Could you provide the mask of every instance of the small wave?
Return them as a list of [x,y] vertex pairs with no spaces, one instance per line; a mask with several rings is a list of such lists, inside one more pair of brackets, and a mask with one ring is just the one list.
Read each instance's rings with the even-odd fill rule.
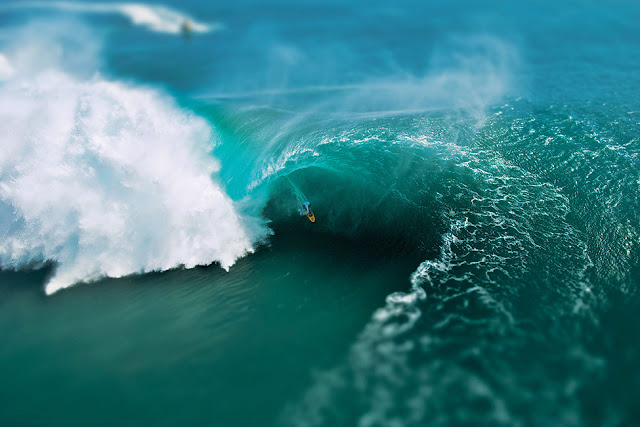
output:
[[15,8],[53,9],[61,11],[77,13],[110,14],[119,14],[125,17],[132,23],[158,33],[179,34],[183,31],[184,25],[188,23],[190,32],[203,33],[211,32],[221,28],[221,24],[199,22],[192,17],[164,6],[135,3],[94,3],[90,4],[78,2],[27,2],[29,3],[13,4],[4,7]]

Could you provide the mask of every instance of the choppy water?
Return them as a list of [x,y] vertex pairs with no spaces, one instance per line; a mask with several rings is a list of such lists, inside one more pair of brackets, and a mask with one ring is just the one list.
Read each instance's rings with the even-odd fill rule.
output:
[[[640,267],[640,7],[632,2],[430,3],[242,1],[226,5],[191,1],[178,4],[87,2],[10,2],[0,6],[0,334],[0,424],[5,425],[449,425],[632,425],[639,424],[640,350],[634,325],[638,322]],[[299,215],[300,198],[308,198],[318,221],[314,224]]]

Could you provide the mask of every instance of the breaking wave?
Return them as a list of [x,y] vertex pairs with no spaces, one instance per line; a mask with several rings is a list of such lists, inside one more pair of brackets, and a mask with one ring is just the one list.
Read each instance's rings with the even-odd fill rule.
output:
[[[216,143],[210,125],[204,120],[182,109],[169,97],[153,89],[108,80],[98,75],[84,79],[52,67],[41,69],[18,70],[0,85],[0,115],[3,125],[0,129],[0,247],[0,268],[18,269],[49,261],[56,263],[55,272],[46,285],[47,294],[80,282],[90,281],[106,276],[115,277],[182,266],[188,267],[216,262],[228,269],[237,258],[252,250],[252,243],[265,231],[255,219],[240,214],[235,204],[215,179],[220,166],[211,153]],[[9,56],[5,69],[11,69]]]

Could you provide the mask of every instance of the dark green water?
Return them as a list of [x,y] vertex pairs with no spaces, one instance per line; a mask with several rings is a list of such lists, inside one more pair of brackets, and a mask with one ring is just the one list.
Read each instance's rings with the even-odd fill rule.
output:
[[[0,317],[1,334],[6,340],[1,352],[3,424],[12,425],[18,420],[25,425],[79,424],[112,425],[126,419],[133,424],[173,425],[178,424],[210,424],[219,425],[273,423],[279,415],[278,409],[284,402],[295,401],[312,379],[313,372],[329,368],[340,359],[376,307],[382,304],[386,295],[404,282],[411,272],[412,263],[384,256],[366,247],[365,242],[314,234],[313,229],[296,227],[295,233],[282,230],[269,246],[238,262],[229,273],[214,266],[115,280],[107,280],[47,297],[41,291],[48,270],[28,273],[2,273],[2,309]],[[356,278],[345,283],[344,276]]]

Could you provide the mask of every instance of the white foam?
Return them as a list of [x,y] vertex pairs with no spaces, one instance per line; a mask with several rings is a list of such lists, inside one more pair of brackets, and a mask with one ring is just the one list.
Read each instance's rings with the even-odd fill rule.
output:
[[72,2],[28,2],[8,5],[9,7],[22,8],[43,8],[69,12],[103,14],[119,14],[125,17],[135,25],[144,27],[152,31],[161,33],[178,34],[183,31],[183,26],[188,23],[190,32],[204,33],[214,31],[221,28],[220,24],[199,22],[190,16],[164,6],[135,3],[94,3]]
[[26,77],[14,78],[0,86],[0,141],[0,263],[1,268],[19,268],[35,261],[51,260],[59,264],[46,289],[48,294],[76,283],[90,281],[104,276],[117,277],[134,273],[168,269],[181,265],[188,267],[218,262],[227,270],[237,258],[252,250],[251,220],[240,216],[229,197],[211,178],[220,167],[210,153],[214,145],[209,125],[202,119],[180,109],[173,101],[154,90],[130,86],[96,77],[89,80],[80,80],[60,71],[48,70]]

